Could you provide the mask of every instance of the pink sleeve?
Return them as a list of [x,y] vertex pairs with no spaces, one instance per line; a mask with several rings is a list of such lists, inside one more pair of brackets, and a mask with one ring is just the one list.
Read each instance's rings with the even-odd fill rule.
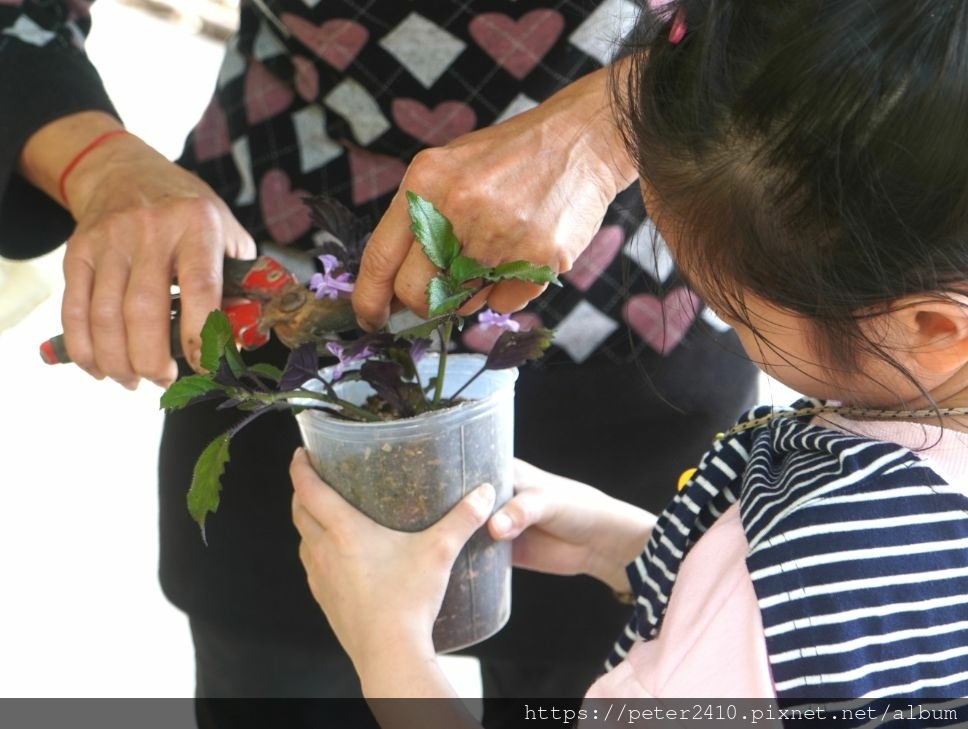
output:
[[751,579],[745,563],[748,547],[739,517],[738,507],[734,504],[689,552],[681,567],[659,635],[651,641],[635,643],[624,662],[592,685],[586,698],[775,698],[759,609]]

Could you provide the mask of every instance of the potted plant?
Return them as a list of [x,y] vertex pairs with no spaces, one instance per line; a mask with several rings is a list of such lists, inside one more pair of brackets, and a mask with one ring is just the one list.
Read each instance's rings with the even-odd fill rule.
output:
[[[558,284],[553,271],[521,260],[489,268],[463,255],[449,221],[430,203],[411,192],[407,193],[413,233],[440,272],[427,286],[428,319],[399,331],[382,330],[347,340],[333,332],[317,332],[307,341],[287,341],[293,348],[283,370],[264,364],[247,365],[239,352],[228,317],[222,311],[212,311],[202,331],[202,365],[206,372],[181,378],[163,394],[161,404],[168,411],[206,399],[224,398],[220,407],[234,407],[247,413],[237,425],[211,442],[197,459],[188,496],[188,509],[204,533],[205,518],[219,507],[220,483],[233,435],[258,415],[282,408],[294,412],[311,461],[321,477],[355,506],[382,525],[405,531],[422,530],[440,518],[470,491],[485,481],[495,486],[498,505],[510,497],[513,442],[513,391],[517,366],[540,356],[550,343],[551,333],[540,326],[522,332],[508,316],[490,315],[490,324],[505,328],[487,355],[449,353],[450,338],[464,323],[457,309],[482,288],[504,279]],[[510,612],[510,545],[495,542],[481,529],[458,556],[433,634],[439,652],[460,648],[488,637],[503,626]],[[333,252],[320,256],[322,269],[310,283],[317,295],[348,302],[354,275],[354,248],[350,245],[341,256]],[[360,229],[357,223],[347,227],[345,210],[333,215],[333,202],[316,199],[314,220],[332,234]]]

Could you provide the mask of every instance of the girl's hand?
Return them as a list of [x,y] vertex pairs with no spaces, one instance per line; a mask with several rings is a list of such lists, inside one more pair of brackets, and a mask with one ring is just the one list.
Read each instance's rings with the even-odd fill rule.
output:
[[304,450],[298,449],[289,470],[294,485],[293,520],[302,538],[299,550],[311,591],[358,671],[366,696],[444,696],[453,691],[437,667],[432,632],[456,556],[474,531],[484,524],[494,504],[494,490],[489,484],[479,488],[466,497],[441,520],[422,532],[408,533],[385,528],[364,515],[318,478]]
[[543,471],[520,460],[515,460],[515,495],[490,518],[488,528],[494,539],[513,539],[513,557],[515,565],[552,574],[589,574],[608,584],[614,591],[625,592],[630,590],[624,567],[642,553],[656,519],[649,512],[614,498],[590,486]]
[[[613,118],[606,84],[607,68],[579,79],[533,109],[521,113],[500,124],[466,134],[441,147],[424,150],[414,157],[390,206],[366,244],[353,296],[353,305],[364,328],[379,328],[387,319],[393,297],[420,315],[426,312],[425,287],[436,271],[412,236],[405,192],[412,191],[430,201],[453,222],[454,232],[463,245],[463,254],[489,266],[518,259],[548,266],[559,274],[568,271],[598,230],[609,203],[638,176]],[[460,310],[467,315],[484,304],[504,313],[521,309],[544,288],[519,281],[503,281],[474,297]]]

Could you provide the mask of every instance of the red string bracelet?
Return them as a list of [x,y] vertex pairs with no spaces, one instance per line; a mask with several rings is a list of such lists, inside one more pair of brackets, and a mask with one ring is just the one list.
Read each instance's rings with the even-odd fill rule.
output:
[[63,170],[59,178],[58,189],[61,198],[67,206],[68,202],[66,194],[65,187],[67,179],[71,173],[84,157],[103,142],[112,137],[129,133],[124,129],[112,129],[97,136],[78,152],[70,161]]

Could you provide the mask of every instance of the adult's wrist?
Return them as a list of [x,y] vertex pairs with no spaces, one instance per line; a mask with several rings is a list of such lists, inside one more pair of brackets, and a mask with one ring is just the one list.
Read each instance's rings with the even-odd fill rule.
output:
[[579,91],[587,96],[586,143],[601,165],[606,179],[613,187],[609,192],[615,197],[639,177],[635,162],[630,155],[616,118],[610,82],[625,72],[625,62],[620,60],[612,67],[600,69],[579,80]]
[[[59,118],[41,127],[28,139],[21,151],[18,161],[19,174],[66,208],[68,203],[62,198],[61,179],[64,172],[91,143],[103,135],[124,129],[120,121],[110,114],[99,111],[85,111]],[[70,198],[72,187],[77,187],[82,168],[88,167],[110,142],[115,142],[108,138],[77,161],[65,182],[64,190]]]

